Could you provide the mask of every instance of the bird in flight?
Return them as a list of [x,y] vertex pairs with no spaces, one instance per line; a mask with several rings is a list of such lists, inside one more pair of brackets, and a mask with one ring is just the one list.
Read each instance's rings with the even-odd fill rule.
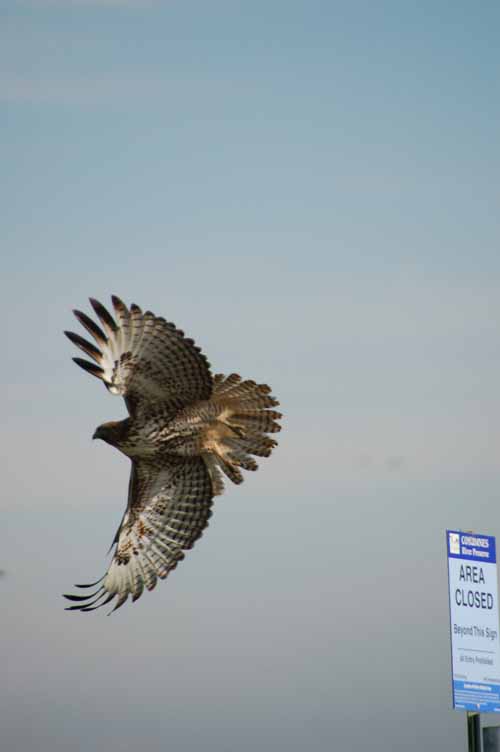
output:
[[169,574],[201,535],[208,523],[214,496],[224,493],[224,475],[237,485],[243,481],[241,470],[257,470],[255,457],[268,457],[277,443],[267,435],[279,431],[281,414],[273,409],[279,404],[268,386],[242,379],[238,374],[212,376],[209,363],[198,346],[173,324],[133,304],[128,308],[117,296],[112,296],[114,317],[97,299],[89,299],[100,324],[76,309],[73,314],[94,339],[95,344],[72,332],[65,332],[66,336],[92,359],[73,358],[84,370],[101,380],[109,391],[124,398],[129,415],[125,420],[107,422],[97,427],[93,436],[115,447],[131,459],[127,507],[112,544],[113,556],[107,572],[96,582],[75,587],[97,589],[87,595],[65,595],[74,604],[68,610],[92,611],[116,599],[112,612],[123,605],[130,595],[133,602]]

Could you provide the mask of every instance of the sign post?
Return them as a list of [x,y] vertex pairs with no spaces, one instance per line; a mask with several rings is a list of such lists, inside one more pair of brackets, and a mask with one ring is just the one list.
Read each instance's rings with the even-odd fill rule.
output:
[[467,711],[467,725],[468,747],[468,752],[481,752],[481,733],[480,714],[479,712]]

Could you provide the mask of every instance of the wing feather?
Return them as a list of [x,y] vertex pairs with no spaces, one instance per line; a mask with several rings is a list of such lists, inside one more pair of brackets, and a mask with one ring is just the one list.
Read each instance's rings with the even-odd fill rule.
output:
[[108,345],[108,340],[101,328],[97,325],[84,313],[75,309],[73,312],[75,316],[88,332],[93,336],[97,343],[102,348],[106,348]]
[[83,369],[90,373],[98,378],[103,379],[104,370],[100,366],[96,364],[81,358],[75,357],[74,356],[73,361]]
[[101,379],[112,393],[124,396],[130,414],[138,412],[146,413],[160,404],[173,411],[197,401],[209,399],[212,393],[213,381],[208,361],[191,339],[185,337],[183,332],[161,317],[157,317],[149,311],[143,312],[139,306],[132,304],[129,309],[117,296],[112,296],[114,317],[97,299],[91,298],[90,303],[99,321],[99,325],[83,312],[75,310],[74,315],[95,341],[95,345],[77,334],[65,332],[69,339],[95,361],[96,365],[82,359],[75,359],[79,365],[93,375]]
[[133,602],[142,596],[144,589],[153,590],[158,579],[164,579],[184,557],[184,551],[191,548],[207,526],[211,513],[213,494],[211,478],[205,463],[201,457],[186,458],[170,456],[165,457],[163,464],[140,461],[133,461],[130,481],[128,506],[117,535],[117,542],[111,563],[99,589],[86,596],[78,595],[65,595],[67,599],[76,603],[67,610],[93,610],[115,600],[113,611],[122,606],[131,595]]
[[84,352],[91,357],[92,357],[98,364],[102,356],[101,351],[97,348],[90,342],[79,335],[65,330],[64,334],[78,347]]
[[94,298],[90,297],[89,300],[95,312],[98,316],[105,328],[111,336],[115,335],[118,329],[116,323],[105,307],[98,301]]

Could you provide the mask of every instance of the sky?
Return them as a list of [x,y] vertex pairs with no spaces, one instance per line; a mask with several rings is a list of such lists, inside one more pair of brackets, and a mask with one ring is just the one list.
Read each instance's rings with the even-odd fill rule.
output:
[[[286,747],[290,751],[466,750],[465,717],[451,708],[447,575],[444,530],[463,528],[500,536],[500,356],[497,344],[500,313],[498,3],[281,1],[11,0],[0,8],[1,296],[4,322],[0,448],[2,479],[1,590],[4,682],[0,693],[2,749],[7,752],[120,751],[127,749],[224,752]],[[216,372],[236,372],[272,386],[285,416],[278,449],[245,483],[217,500],[209,528],[175,572],[152,593],[112,615],[67,613],[60,594],[105,572],[106,553],[125,506],[129,470],[126,458],[90,436],[100,422],[125,417],[125,405],[72,363],[75,352],[62,330],[80,331],[71,309],[88,310],[89,295],[108,303],[111,293],[175,322],[202,347]]]

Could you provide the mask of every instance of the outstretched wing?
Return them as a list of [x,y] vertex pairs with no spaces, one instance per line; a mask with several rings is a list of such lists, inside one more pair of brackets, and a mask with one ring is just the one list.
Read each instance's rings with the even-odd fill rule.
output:
[[208,361],[196,345],[172,324],[148,311],[144,313],[133,303],[129,309],[118,297],[112,296],[115,319],[101,303],[91,298],[90,302],[100,321],[101,327],[82,312],[75,310],[74,314],[95,340],[95,345],[77,334],[70,332],[64,332],[71,341],[92,358],[94,362],[74,357],[75,362],[88,372],[102,380],[111,393],[124,396],[130,414],[146,411],[153,405],[161,403],[169,409],[175,410],[196,401],[208,399],[211,395],[213,382]]
[[75,586],[81,588],[89,588],[101,584],[97,590],[88,595],[65,595],[68,600],[77,602],[66,610],[92,611],[116,599],[113,611],[120,607],[131,594],[133,602],[140,597],[144,589],[153,590],[159,578],[163,580],[184,556],[183,550],[192,548],[208,523],[211,512],[213,494],[211,480],[205,463],[200,457],[188,458],[169,456],[163,465],[140,461],[133,461],[129,489],[128,507],[117,534],[116,545],[111,564],[104,577],[94,583]]

